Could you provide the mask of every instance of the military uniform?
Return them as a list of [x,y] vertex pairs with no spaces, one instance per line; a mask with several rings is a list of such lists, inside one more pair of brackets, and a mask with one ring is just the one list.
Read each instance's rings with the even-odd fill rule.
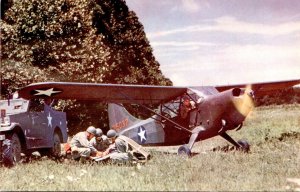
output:
[[125,140],[122,139],[122,137],[117,137],[114,144],[113,145],[110,151],[110,157],[114,162],[121,163],[127,162],[132,160],[133,157],[131,153],[130,152],[130,148],[128,144]]
[[91,153],[96,152],[98,151],[91,145],[91,144],[87,137],[87,133],[84,131],[85,132],[80,132],[75,135],[72,139],[70,144],[71,146],[72,155],[74,159],[76,159],[80,157],[90,157]]
[[109,147],[110,143],[107,137],[108,136],[102,135],[101,138],[101,140],[97,140],[97,138],[96,137],[92,138],[90,142],[93,147],[99,151],[103,152],[104,151]]
[[107,132],[107,136],[108,140],[110,140],[112,144],[103,152],[104,156],[98,159],[96,159],[96,161],[100,161],[109,159],[113,162],[118,163],[126,163],[132,161],[137,161],[141,160],[142,161],[146,161],[150,158],[150,154],[144,150],[143,151],[142,146],[141,146],[131,139],[125,136],[116,134],[116,131],[111,129]]

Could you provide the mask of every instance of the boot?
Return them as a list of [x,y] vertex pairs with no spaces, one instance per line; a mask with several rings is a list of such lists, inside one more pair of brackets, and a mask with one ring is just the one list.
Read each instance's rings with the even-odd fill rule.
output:
[[79,161],[81,162],[79,163],[85,164],[86,162],[86,157],[81,156]]

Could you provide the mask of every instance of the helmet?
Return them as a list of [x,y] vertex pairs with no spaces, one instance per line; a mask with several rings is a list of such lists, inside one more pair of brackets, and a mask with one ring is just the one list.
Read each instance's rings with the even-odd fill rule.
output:
[[99,137],[101,137],[103,134],[102,130],[100,128],[96,128],[96,135],[94,136]]
[[93,126],[89,126],[86,131],[89,133],[94,134],[92,135],[96,135],[96,128]]
[[116,131],[112,129],[110,129],[107,133],[107,137],[110,138],[116,137],[117,135]]

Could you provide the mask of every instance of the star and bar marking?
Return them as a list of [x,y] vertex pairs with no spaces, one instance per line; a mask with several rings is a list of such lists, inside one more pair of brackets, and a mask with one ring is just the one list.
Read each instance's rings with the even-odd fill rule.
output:
[[141,143],[145,143],[147,139],[146,129],[142,126],[140,126],[138,130],[138,136],[140,140]]
[[49,88],[51,89],[43,90],[34,90],[38,93],[33,94],[36,96],[44,96],[42,95],[47,96],[49,97],[53,95],[51,94],[59,93],[63,91],[55,91],[54,88]]

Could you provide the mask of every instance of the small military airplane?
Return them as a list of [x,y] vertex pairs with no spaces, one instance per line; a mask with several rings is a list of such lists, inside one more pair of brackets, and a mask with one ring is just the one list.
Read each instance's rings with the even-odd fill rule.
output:
[[[219,135],[235,146],[236,148],[244,151],[248,151],[250,146],[246,140],[236,141],[226,133],[230,130],[240,130],[246,117],[254,107],[253,100],[255,94],[269,94],[276,90],[291,87],[300,83],[300,79],[292,80],[272,82],[233,85],[217,86],[184,87],[164,86],[140,85],[112,84],[81,83],[67,82],[44,82],[31,84],[19,90],[19,96],[25,99],[40,98],[62,99],[91,100],[101,102],[110,103],[108,111],[110,124],[110,128],[114,129],[121,135],[127,136],[142,145],[166,146],[177,145],[181,145],[178,150],[178,154],[186,154],[190,156],[192,148],[195,142],[213,137]],[[144,120],[138,119],[130,114],[121,104],[137,104],[142,106],[156,115]],[[147,107],[146,104],[151,104],[160,106],[157,110],[153,110]]]

